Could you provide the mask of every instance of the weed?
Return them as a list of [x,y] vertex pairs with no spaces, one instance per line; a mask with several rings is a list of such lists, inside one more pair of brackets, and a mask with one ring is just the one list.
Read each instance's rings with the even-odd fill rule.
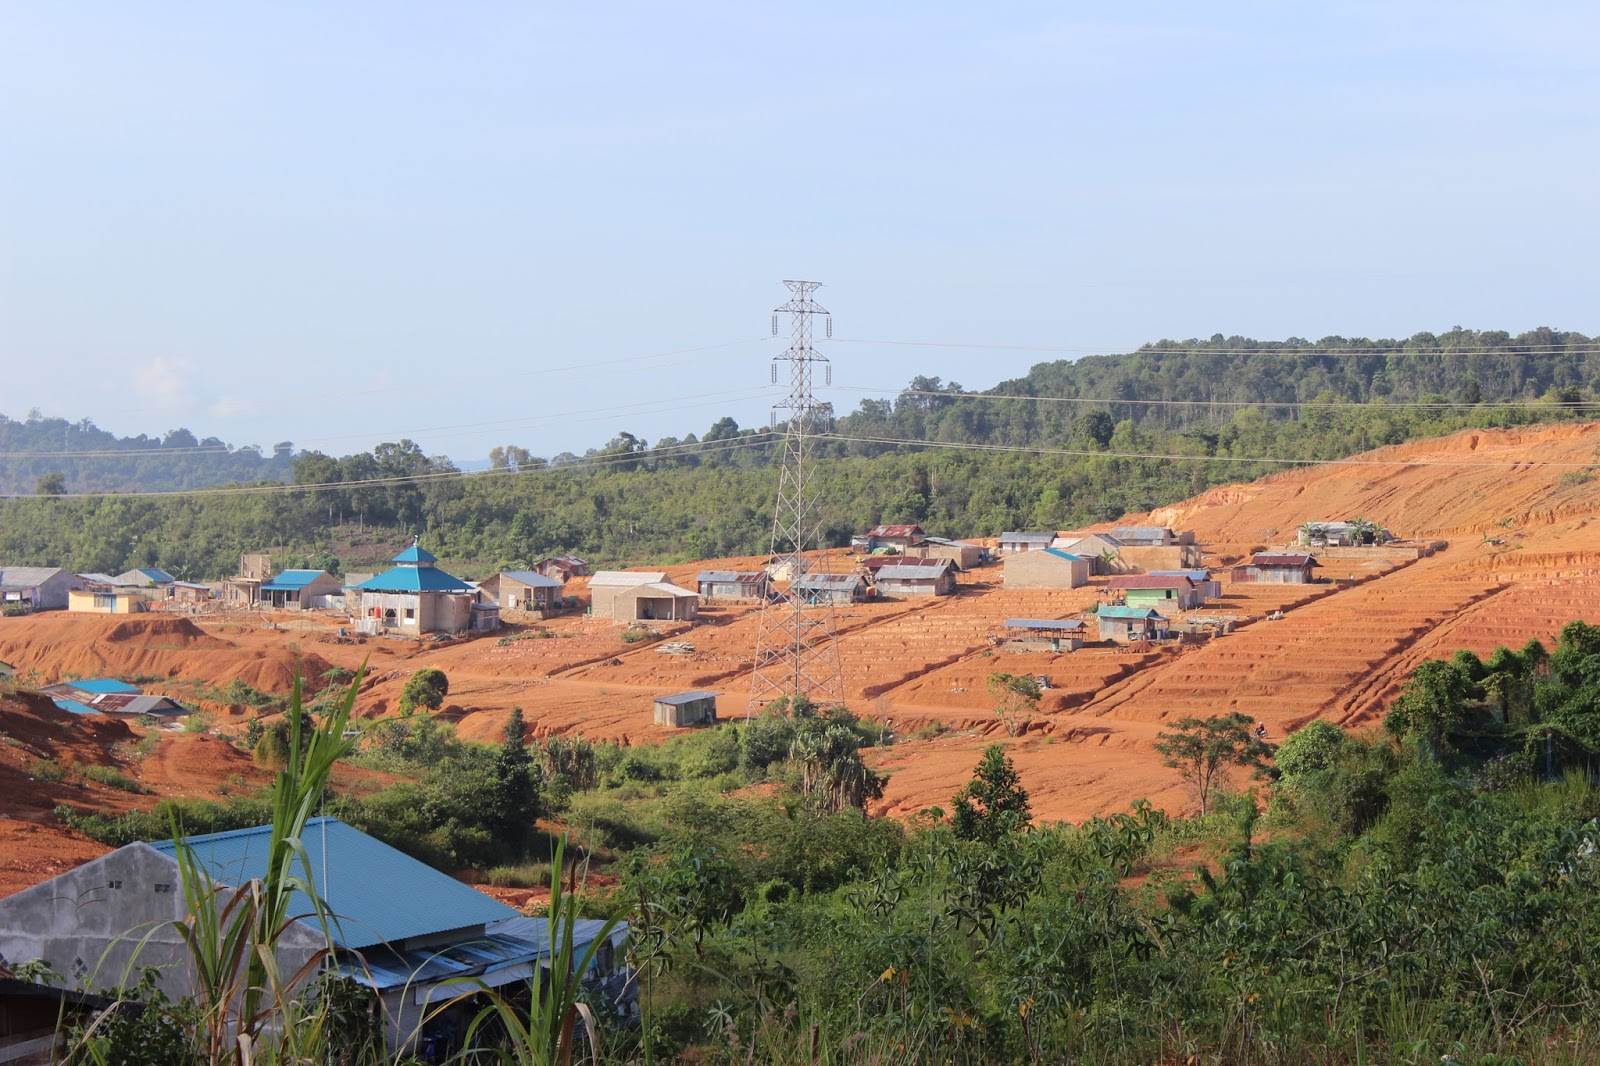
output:
[[80,774],[86,779],[126,792],[140,794],[146,791],[136,780],[113,767],[96,765],[92,765],[81,769]]
[[51,759],[38,759],[30,767],[30,775],[39,780],[53,782],[60,782],[66,779],[68,772],[65,767]]

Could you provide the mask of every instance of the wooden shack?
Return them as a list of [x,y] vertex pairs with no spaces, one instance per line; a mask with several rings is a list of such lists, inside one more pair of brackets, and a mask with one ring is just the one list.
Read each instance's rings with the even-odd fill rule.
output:
[[716,699],[720,693],[708,691],[690,691],[656,698],[653,705],[655,725],[677,728],[715,724],[717,720]]
[[1078,650],[1083,646],[1086,623],[1076,619],[1037,619],[1013,618],[1005,621],[1004,628],[1007,646],[1016,650],[1061,652]]

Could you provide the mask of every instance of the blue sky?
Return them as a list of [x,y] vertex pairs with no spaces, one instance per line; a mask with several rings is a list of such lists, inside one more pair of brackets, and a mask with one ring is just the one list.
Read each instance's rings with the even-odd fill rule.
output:
[[88,417],[116,432],[156,434],[179,425],[240,444],[287,440],[341,454],[405,435],[463,461],[510,442],[544,455],[600,445],[621,429],[651,439],[703,430],[724,413],[748,425],[766,420],[769,309],[785,299],[782,278],[819,279],[840,340],[827,348],[839,385],[896,388],[919,372],[986,388],[1049,355],[1030,351],[871,345],[871,338],[1118,351],[1164,336],[1398,336],[1453,327],[1600,329],[1594,313],[1600,10],[1585,4],[811,4],[4,4],[0,51],[0,413]]

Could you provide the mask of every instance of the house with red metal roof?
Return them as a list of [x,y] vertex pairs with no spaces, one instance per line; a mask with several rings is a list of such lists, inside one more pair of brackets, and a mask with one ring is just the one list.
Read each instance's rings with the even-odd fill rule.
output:
[[1319,565],[1309,553],[1280,553],[1258,552],[1252,558],[1250,563],[1233,567],[1231,577],[1234,583],[1275,583],[1298,584],[1312,583],[1315,579],[1312,570]]

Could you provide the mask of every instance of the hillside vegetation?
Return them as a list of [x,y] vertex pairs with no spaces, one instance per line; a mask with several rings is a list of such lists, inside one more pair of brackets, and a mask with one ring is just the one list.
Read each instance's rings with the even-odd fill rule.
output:
[[[1059,528],[1151,509],[1216,485],[1256,478],[1293,462],[1323,460],[1464,428],[1510,426],[1578,416],[1600,393],[1600,355],[1589,336],[1543,329],[1520,335],[1459,330],[1397,342],[1339,338],[1268,343],[1232,338],[1152,344],[1136,353],[1039,364],[1025,377],[976,395],[935,379],[916,379],[893,401],[867,400],[834,422],[819,479],[824,526],[833,544],[875,521],[916,521],[945,534],[992,535],[1013,527]],[[758,553],[765,548],[775,481],[773,437],[722,418],[705,433],[649,443],[626,431],[586,456],[535,457],[515,445],[495,449],[488,474],[458,477],[454,465],[405,440],[342,459],[305,451],[277,475],[263,467],[214,479],[282,476],[317,489],[152,500],[103,497],[0,502],[0,557],[14,563],[65,563],[83,571],[158,564],[185,578],[216,578],[233,571],[241,548],[271,547],[285,564],[364,568],[379,561],[405,534],[420,534],[440,557],[473,573],[524,564],[551,552],[575,551],[599,563],[677,560]],[[50,460],[9,458],[4,485],[49,475]],[[172,454],[174,464],[241,463],[240,452],[205,456],[191,451]],[[122,485],[149,488],[170,483],[150,470],[132,469]],[[105,485],[92,465],[62,478],[67,487]],[[25,441],[45,440],[66,424],[42,419]],[[136,463],[160,463],[161,450],[146,443]],[[4,423],[13,436],[35,423]]]

